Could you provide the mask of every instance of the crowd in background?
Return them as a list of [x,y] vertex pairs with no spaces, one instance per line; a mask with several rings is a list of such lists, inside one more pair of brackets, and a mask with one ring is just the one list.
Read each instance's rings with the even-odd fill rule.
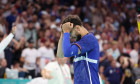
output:
[[[136,5],[140,4],[140,0],[0,0],[0,41],[10,33],[12,25],[16,24],[17,29],[16,30],[14,38],[8,46],[0,55],[0,78],[6,78],[6,72],[8,72],[7,68],[11,69],[15,69],[19,71],[19,77],[23,77],[27,78],[29,74],[32,78],[40,76],[40,72],[43,67],[51,61],[54,61],[56,56],[57,46],[60,37],[61,31],[60,25],[62,20],[68,15],[71,14],[78,15],[81,19],[85,28],[90,32],[93,32],[99,43],[100,49],[99,73],[100,73],[102,79],[104,80],[105,84],[133,84],[136,79],[140,78],[140,37],[137,26],[136,15],[138,14],[136,11]],[[68,65],[71,65],[73,58],[69,58]]]

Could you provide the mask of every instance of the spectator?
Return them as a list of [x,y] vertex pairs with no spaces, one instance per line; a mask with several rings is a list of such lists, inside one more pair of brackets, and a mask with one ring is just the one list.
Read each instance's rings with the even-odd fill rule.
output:
[[51,62],[45,66],[43,70],[42,71],[42,76],[45,78],[51,79],[49,81],[48,79],[48,84],[57,84],[55,83],[62,84],[72,84],[71,75],[70,74],[70,70],[67,64],[66,63],[68,58],[64,58],[66,57],[62,58],[57,58],[56,57],[57,61]]
[[124,74],[123,74],[121,82],[123,84],[134,84],[132,76],[133,73],[132,70],[133,67],[132,66],[133,64],[130,58],[131,57],[126,55],[128,54],[124,55],[126,54],[122,54],[119,58],[119,63],[121,64],[120,68],[121,68]]
[[15,22],[16,21],[17,11],[15,7],[13,7],[15,6],[11,7],[11,14],[6,18],[6,22],[7,21],[9,25],[8,28],[8,32],[10,32],[12,27],[13,22]]
[[109,65],[109,62],[107,58],[107,54],[108,44],[107,43],[103,43],[103,51],[100,52],[100,57],[99,62],[100,60],[100,66],[104,66],[106,69]]
[[36,47],[36,43],[37,37],[36,29],[34,27],[34,23],[31,21],[28,22],[28,27],[25,31],[24,35],[25,35],[26,40],[28,40],[32,39],[34,43],[35,48]]
[[45,42],[45,46],[40,47],[38,50],[38,54],[40,58],[40,68],[43,69],[44,68],[46,64],[55,59],[55,57],[54,53],[53,48],[51,48],[50,44],[50,40],[48,40]]
[[133,69],[134,77],[134,81],[137,81],[135,80],[140,79],[140,59],[138,62],[138,67]]
[[113,47],[107,50],[108,55],[112,55],[115,60],[120,56],[120,52],[118,48],[118,43],[115,41],[113,41],[111,46]]
[[130,53],[130,56],[134,63],[137,64],[138,62],[139,55],[138,54],[139,48],[139,44],[140,43],[136,42],[133,44],[134,48]]
[[36,49],[34,48],[34,44],[33,40],[28,40],[28,47],[23,50],[21,55],[21,59],[20,59],[22,63],[23,61],[24,65],[23,67],[29,71],[29,74],[28,72],[27,76],[31,75],[34,79],[35,75],[36,61],[38,57],[38,53]]
[[104,76],[106,77],[106,81],[109,81],[110,84],[120,84],[121,82],[122,76],[123,74],[121,69],[116,67],[116,61],[114,60],[111,61],[111,66],[107,68],[104,72]]
[[130,53],[132,49],[131,50],[131,45],[128,41],[125,45],[125,48],[123,49],[123,53],[130,54]]
[[28,70],[24,68],[22,68],[20,67],[20,63],[16,61],[13,63],[12,69],[10,70],[14,70],[18,71],[18,75],[19,79],[20,77],[24,78],[25,77],[25,73],[28,73]]
[[7,60],[7,67],[10,68],[11,68],[11,67],[13,60],[13,53],[12,55],[13,46],[11,46],[11,42],[5,49],[4,51],[6,62]]
[[22,38],[24,35],[24,29],[27,28],[27,24],[26,20],[23,19],[23,17],[19,16],[18,15],[15,22],[16,26],[15,39],[19,41],[21,37]]
[[6,73],[7,63],[6,59],[2,59],[0,65],[0,78],[4,78],[5,77],[6,79]]

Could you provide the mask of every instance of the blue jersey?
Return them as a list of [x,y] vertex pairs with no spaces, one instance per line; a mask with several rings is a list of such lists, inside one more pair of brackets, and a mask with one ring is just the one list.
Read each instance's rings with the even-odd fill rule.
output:
[[81,51],[81,54],[75,56],[74,61],[74,84],[100,84],[99,79],[98,71],[99,61],[99,45],[97,40],[93,34],[94,33],[88,33],[88,34],[84,36],[78,41],[73,44],[76,45],[77,45]]

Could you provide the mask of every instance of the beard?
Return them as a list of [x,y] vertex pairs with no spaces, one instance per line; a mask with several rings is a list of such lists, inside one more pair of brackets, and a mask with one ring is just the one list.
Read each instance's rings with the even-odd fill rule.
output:
[[77,35],[76,40],[77,41],[79,41],[81,39],[81,35],[79,35],[81,34]]

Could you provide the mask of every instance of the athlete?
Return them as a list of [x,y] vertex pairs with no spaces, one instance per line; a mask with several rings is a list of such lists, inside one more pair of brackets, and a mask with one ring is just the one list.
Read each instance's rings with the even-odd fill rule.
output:
[[[63,57],[63,56],[67,57],[71,57],[74,56],[74,84],[101,84],[99,77],[98,71],[99,61],[99,45],[97,40],[93,34],[94,33],[89,33],[83,26],[81,21],[79,17],[75,15],[69,15],[63,20],[61,26],[62,30],[60,39],[58,44],[58,48],[57,55],[59,57]],[[76,42],[72,43],[71,45],[70,40],[70,38],[76,38]]]
[[4,50],[11,41],[14,36],[16,28],[16,26],[13,26],[12,31],[9,35],[0,42],[0,53]]

